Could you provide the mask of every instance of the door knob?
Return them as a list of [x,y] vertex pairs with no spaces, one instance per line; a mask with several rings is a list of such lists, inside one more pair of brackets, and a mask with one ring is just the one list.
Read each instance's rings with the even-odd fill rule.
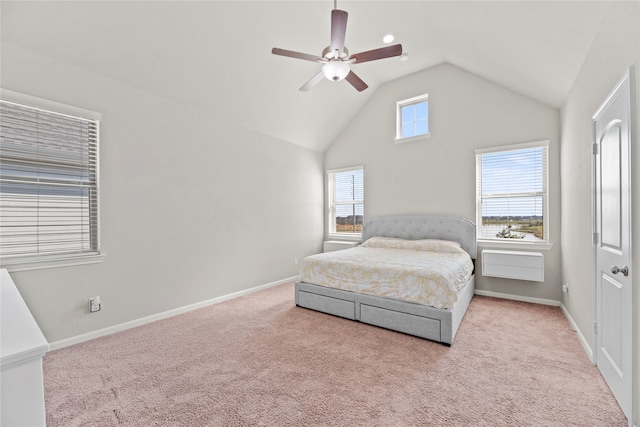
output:
[[611,268],[611,272],[614,274],[622,273],[624,276],[628,276],[628,266],[624,265],[621,269],[617,266],[612,266]]

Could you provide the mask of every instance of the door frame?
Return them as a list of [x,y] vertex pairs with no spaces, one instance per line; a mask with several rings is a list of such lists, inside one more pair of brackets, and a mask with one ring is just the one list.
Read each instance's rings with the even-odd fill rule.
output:
[[[597,232],[596,193],[597,184],[596,163],[593,148],[597,138],[595,126],[595,119],[600,113],[612,100],[627,80],[630,93],[629,138],[629,159],[630,183],[629,187],[630,225],[630,268],[634,269],[639,264],[635,262],[634,255],[636,251],[637,241],[635,234],[636,227],[640,225],[636,223],[637,206],[635,194],[637,174],[633,165],[636,159],[637,128],[636,119],[636,111],[635,70],[634,66],[630,66],[624,74],[597,109],[591,119],[591,139],[589,148],[591,153],[592,191],[591,190],[592,237]],[[637,275],[634,270],[630,282],[632,306],[631,313],[631,341],[630,345],[631,359],[630,375],[631,401],[629,411],[630,415],[628,419],[629,427],[633,427],[636,416],[636,403],[639,384],[636,383],[636,370],[638,369],[636,341],[638,316],[637,312],[636,295]],[[594,237],[592,241],[592,259],[593,263],[592,278],[593,305],[592,310],[593,317],[592,340],[593,350],[591,363],[597,367],[597,346],[598,340],[596,329],[598,300],[597,283],[598,278],[597,265],[597,244]]]

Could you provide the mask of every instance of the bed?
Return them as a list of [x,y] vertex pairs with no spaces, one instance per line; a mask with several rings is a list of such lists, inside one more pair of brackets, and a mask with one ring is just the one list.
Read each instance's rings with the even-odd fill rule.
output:
[[[373,218],[363,224],[362,245],[355,248],[309,256],[302,261],[299,280],[295,284],[295,304],[298,306],[451,345],[475,291],[473,267],[477,254],[475,225],[465,218],[445,216],[419,215],[415,216],[396,216]],[[419,263],[426,255],[433,258],[433,266],[416,268],[410,257],[417,256]],[[445,276],[445,285],[434,285],[434,275]],[[461,264],[461,269],[450,267],[454,262]]]

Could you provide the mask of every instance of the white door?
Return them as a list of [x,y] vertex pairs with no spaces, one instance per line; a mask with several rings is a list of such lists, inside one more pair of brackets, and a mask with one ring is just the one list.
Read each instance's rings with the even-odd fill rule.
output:
[[627,74],[610,95],[593,117],[595,186],[595,231],[594,240],[595,244],[596,290],[595,300],[596,322],[594,329],[596,336],[596,363],[627,418],[631,420],[632,394],[632,288],[631,221],[631,137],[630,133],[631,117],[631,93],[629,73]]

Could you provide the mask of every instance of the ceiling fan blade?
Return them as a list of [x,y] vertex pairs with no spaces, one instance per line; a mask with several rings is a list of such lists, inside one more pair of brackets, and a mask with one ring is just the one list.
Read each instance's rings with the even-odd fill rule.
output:
[[303,85],[299,90],[302,91],[308,91],[312,88],[322,80],[324,79],[324,75],[322,70],[321,70],[316,74]]
[[352,71],[350,71],[348,75],[345,78],[354,88],[360,92],[368,88],[368,85],[361,79]]
[[355,54],[350,56],[351,59],[355,59],[355,63],[361,63],[385,58],[399,56],[402,54],[402,46],[403,45],[399,44],[394,45],[376,49]]
[[277,48],[272,48],[272,54],[277,55],[288,57],[316,62],[323,62],[323,59],[317,56],[298,52]]
[[333,9],[331,15],[331,49],[332,53],[337,51],[336,58],[339,58],[342,53],[344,49],[347,22],[348,14],[346,11],[335,9]]

